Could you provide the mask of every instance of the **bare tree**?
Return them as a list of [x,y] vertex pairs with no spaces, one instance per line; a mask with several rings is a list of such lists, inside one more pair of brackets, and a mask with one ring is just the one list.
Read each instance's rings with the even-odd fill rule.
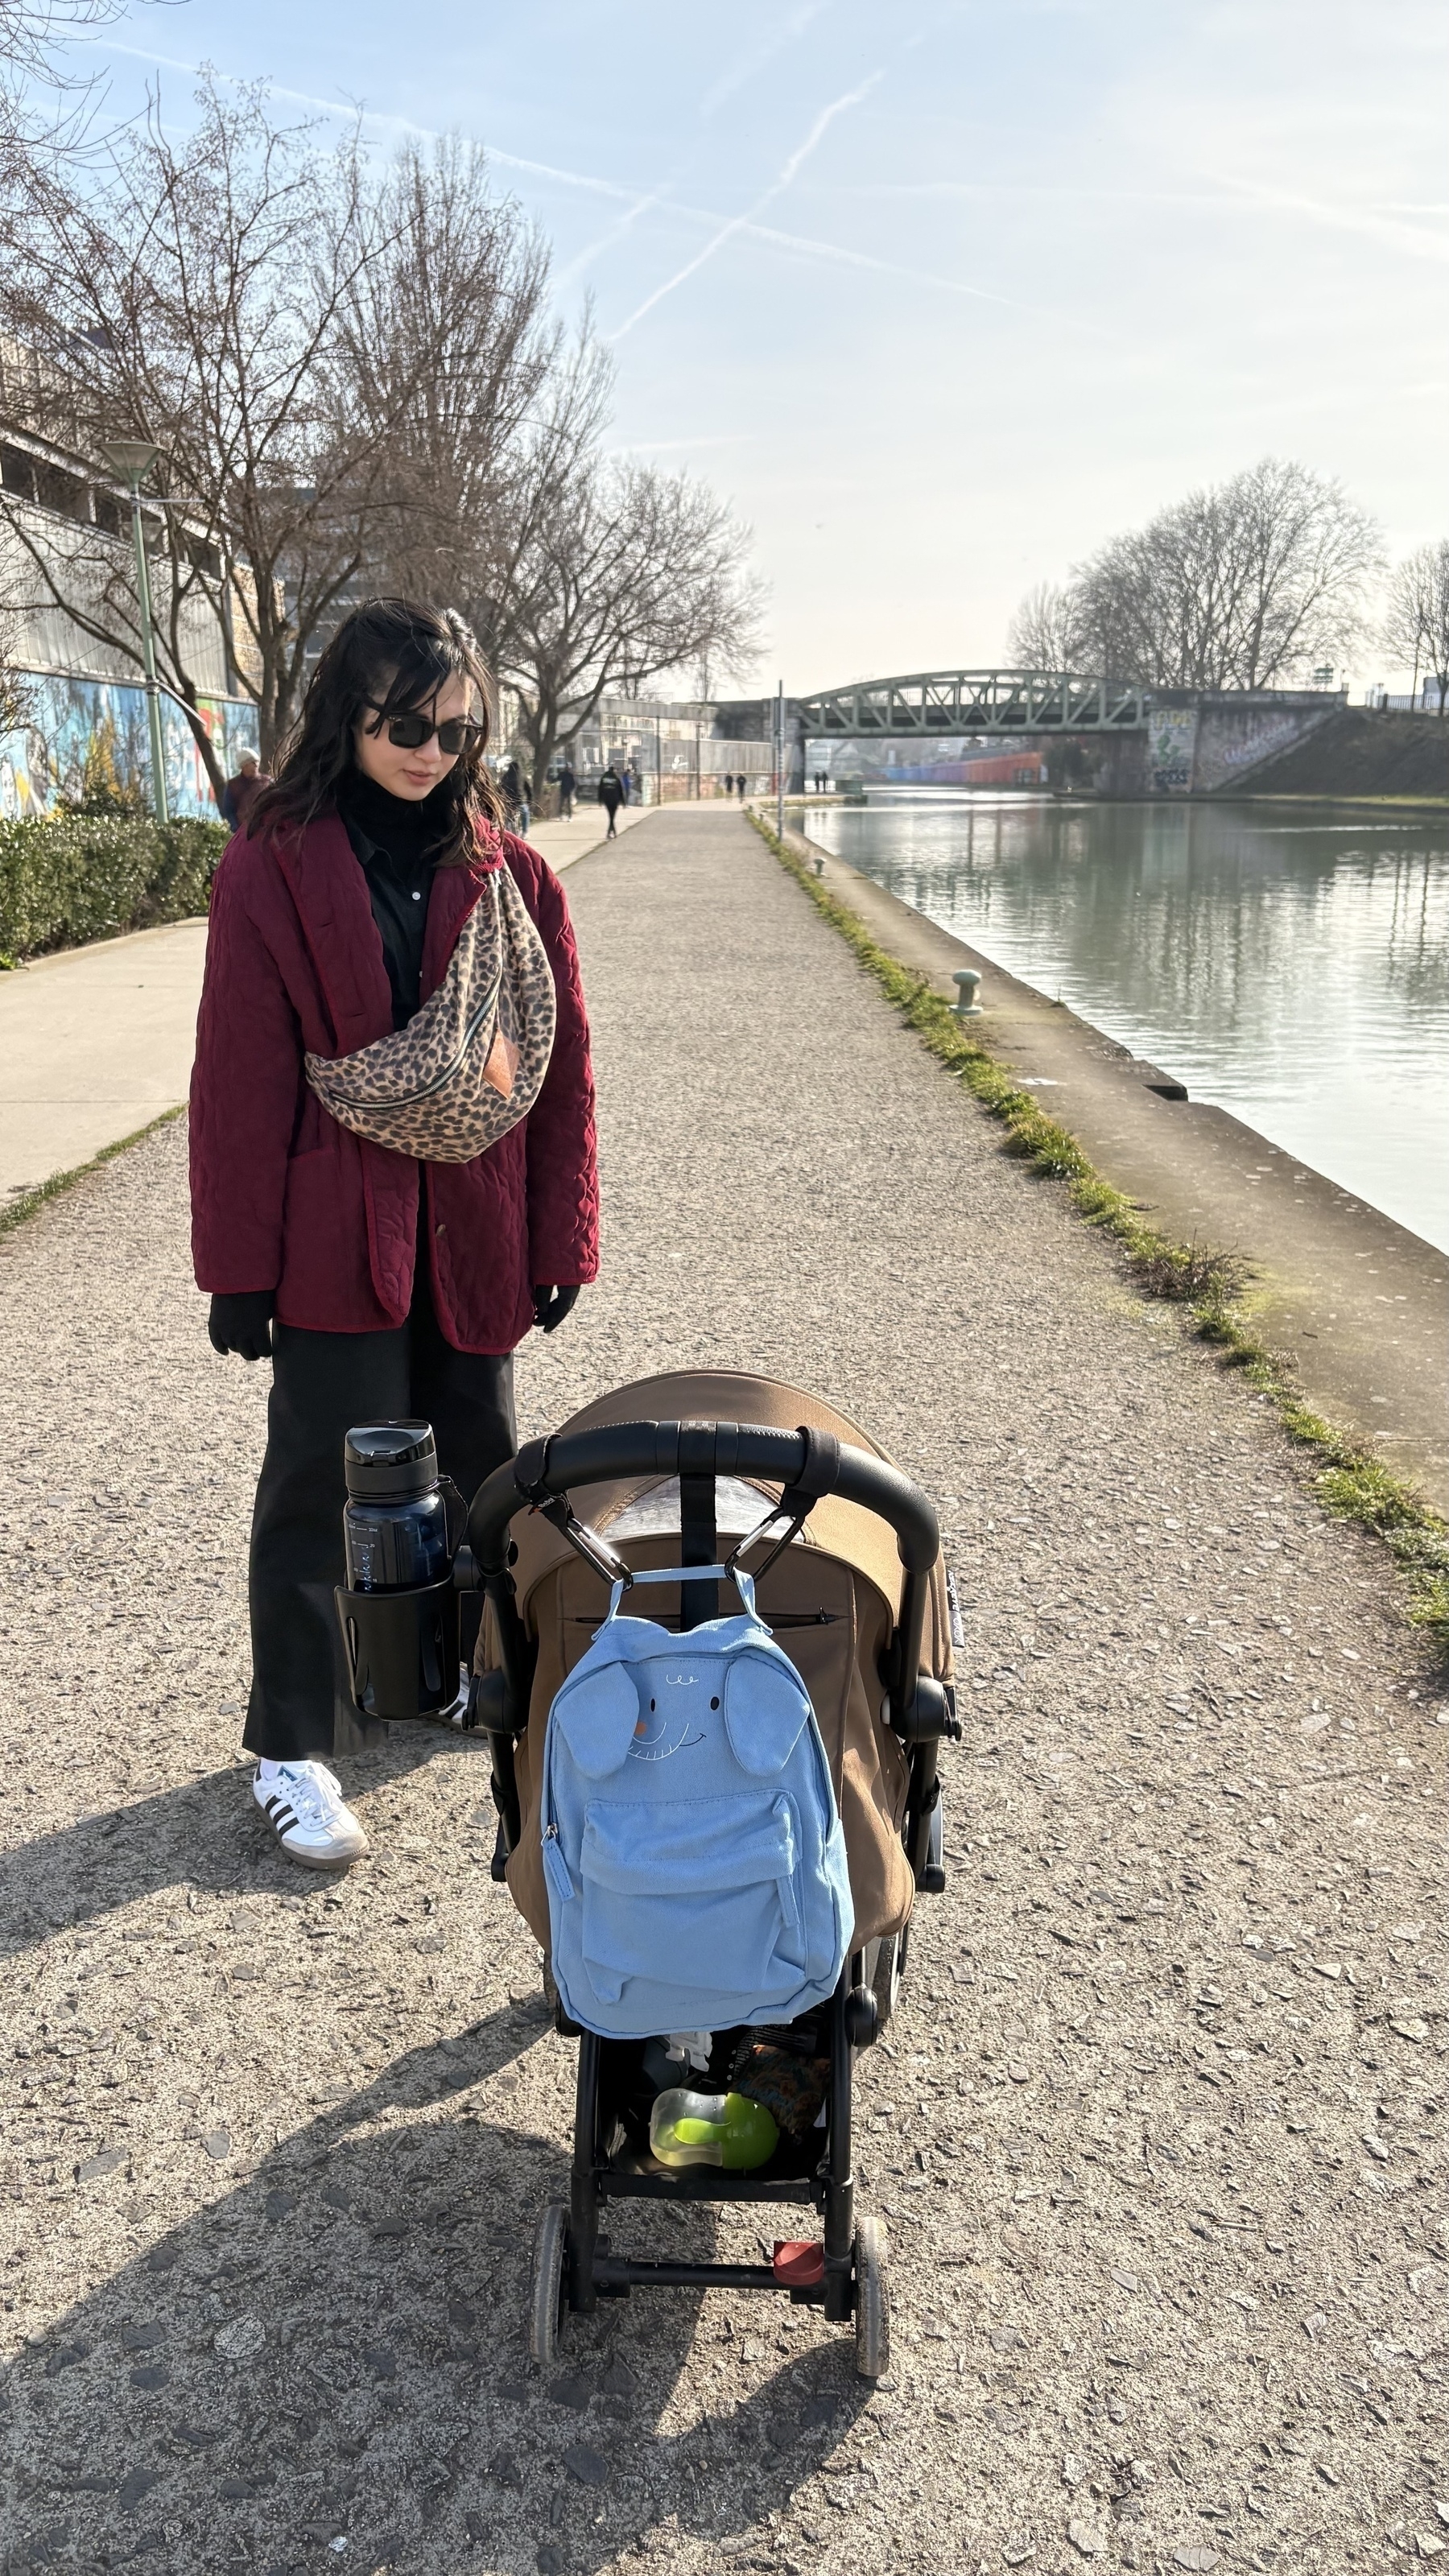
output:
[[1444,718],[1449,677],[1449,539],[1423,544],[1395,566],[1389,581],[1381,637],[1386,651],[1402,666],[1412,666],[1411,696],[1417,699],[1421,669],[1439,682],[1439,715]]
[[1222,484],[1192,493],[1138,530],[1114,538],[1075,570],[1067,592],[1051,594],[1056,630],[1071,640],[1070,658],[1114,677],[1160,686],[1212,689],[1258,689],[1278,684],[1322,662],[1340,662],[1364,626],[1364,586],[1382,560],[1377,525],[1333,483],[1295,462],[1266,458]]
[[360,414],[388,425],[375,496],[375,561],[387,586],[435,603],[465,607],[487,648],[496,653],[523,558],[553,497],[598,433],[609,371],[587,330],[571,345],[548,312],[548,247],[514,200],[492,194],[484,151],[450,137],[427,154],[408,146],[394,164],[384,193],[387,246],[358,276],[348,307],[346,349]]
[[1083,648],[1079,609],[1072,589],[1043,582],[1026,595],[1013,616],[1008,632],[1008,650],[1021,667],[1042,672],[1067,672],[1075,667]]
[[499,673],[518,692],[535,781],[540,787],[557,747],[571,742],[608,690],[639,694],[651,679],[689,663],[741,669],[756,655],[759,591],[744,569],[749,537],[717,495],[686,476],[668,476],[650,465],[587,462],[545,513],[519,572],[518,593],[499,652]]
[[[216,789],[221,775],[197,707],[219,624],[226,638],[230,684],[255,703],[262,756],[269,759],[295,708],[309,646],[367,560],[387,439],[429,375],[427,351],[415,339],[378,400],[360,400],[347,332],[363,278],[389,245],[391,216],[353,148],[319,155],[306,129],[275,125],[260,86],[225,99],[205,80],[196,129],[180,142],[164,127],[157,99],[146,122],[114,136],[85,182],[43,154],[24,155],[10,184],[0,308],[7,331],[35,355],[26,428],[84,461],[119,434],[157,445],[156,488],[180,505],[154,514],[156,644],[161,675],[192,712],[192,729]],[[0,511],[30,572],[31,606],[53,605],[125,663],[142,660],[134,581],[111,504],[100,525],[38,530],[33,512],[0,494]]]

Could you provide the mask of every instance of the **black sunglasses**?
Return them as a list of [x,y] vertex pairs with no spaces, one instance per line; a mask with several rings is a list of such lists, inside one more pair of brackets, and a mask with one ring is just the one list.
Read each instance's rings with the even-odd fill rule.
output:
[[[452,756],[469,751],[480,745],[484,738],[484,727],[472,719],[449,719],[439,725],[418,711],[394,715],[387,723],[388,740],[396,747],[411,749],[420,748],[436,733],[440,749],[445,755]],[[366,701],[380,715],[384,712],[374,701]]]

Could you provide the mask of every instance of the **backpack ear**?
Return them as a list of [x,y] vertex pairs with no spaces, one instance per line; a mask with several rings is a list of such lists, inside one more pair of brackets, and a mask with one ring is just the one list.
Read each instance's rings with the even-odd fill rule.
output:
[[730,1658],[724,1686],[724,1713],[728,1738],[737,1761],[750,1772],[762,1777],[782,1771],[810,1715],[810,1703],[794,1670],[771,1654],[746,1649]]
[[579,1670],[554,1701],[551,1723],[561,1729],[570,1754],[580,1771],[590,1778],[603,1778],[623,1766],[640,1719],[640,1701],[632,1669],[626,1663],[615,1661],[589,1671]]

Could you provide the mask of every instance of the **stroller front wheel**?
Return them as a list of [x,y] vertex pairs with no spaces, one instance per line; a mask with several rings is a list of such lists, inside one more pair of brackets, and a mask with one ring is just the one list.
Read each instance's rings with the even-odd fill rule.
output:
[[530,2300],[529,2345],[531,2359],[542,2365],[552,2364],[558,2356],[564,2304],[569,2209],[562,2203],[547,2204],[540,2217],[534,2241]]
[[866,2215],[858,2221],[854,2243],[856,2355],[856,2375],[867,2380],[877,2380],[888,2371],[890,2352],[890,2310],[886,2248],[878,2219]]

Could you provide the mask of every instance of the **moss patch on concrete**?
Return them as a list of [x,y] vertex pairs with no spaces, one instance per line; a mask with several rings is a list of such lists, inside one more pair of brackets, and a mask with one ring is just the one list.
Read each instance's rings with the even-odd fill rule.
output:
[[1139,1292],[1181,1305],[1191,1330],[1271,1404],[1289,1440],[1315,1455],[1317,1496],[1326,1512],[1364,1527],[1384,1543],[1409,1587],[1409,1615],[1449,1653],[1449,1525],[1359,1442],[1308,1407],[1293,1381],[1293,1363],[1257,1340],[1242,1302],[1248,1266],[1234,1254],[1174,1241],[1148,1224],[1132,1200],[1104,1179],[1079,1143],[961,1023],[930,982],[883,949],[860,918],[823,885],[759,814],[750,812],[752,825],[930,1051],[1004,1128],[1003,1149],[1063,1186],[1077,1214],[1120,1244]]

